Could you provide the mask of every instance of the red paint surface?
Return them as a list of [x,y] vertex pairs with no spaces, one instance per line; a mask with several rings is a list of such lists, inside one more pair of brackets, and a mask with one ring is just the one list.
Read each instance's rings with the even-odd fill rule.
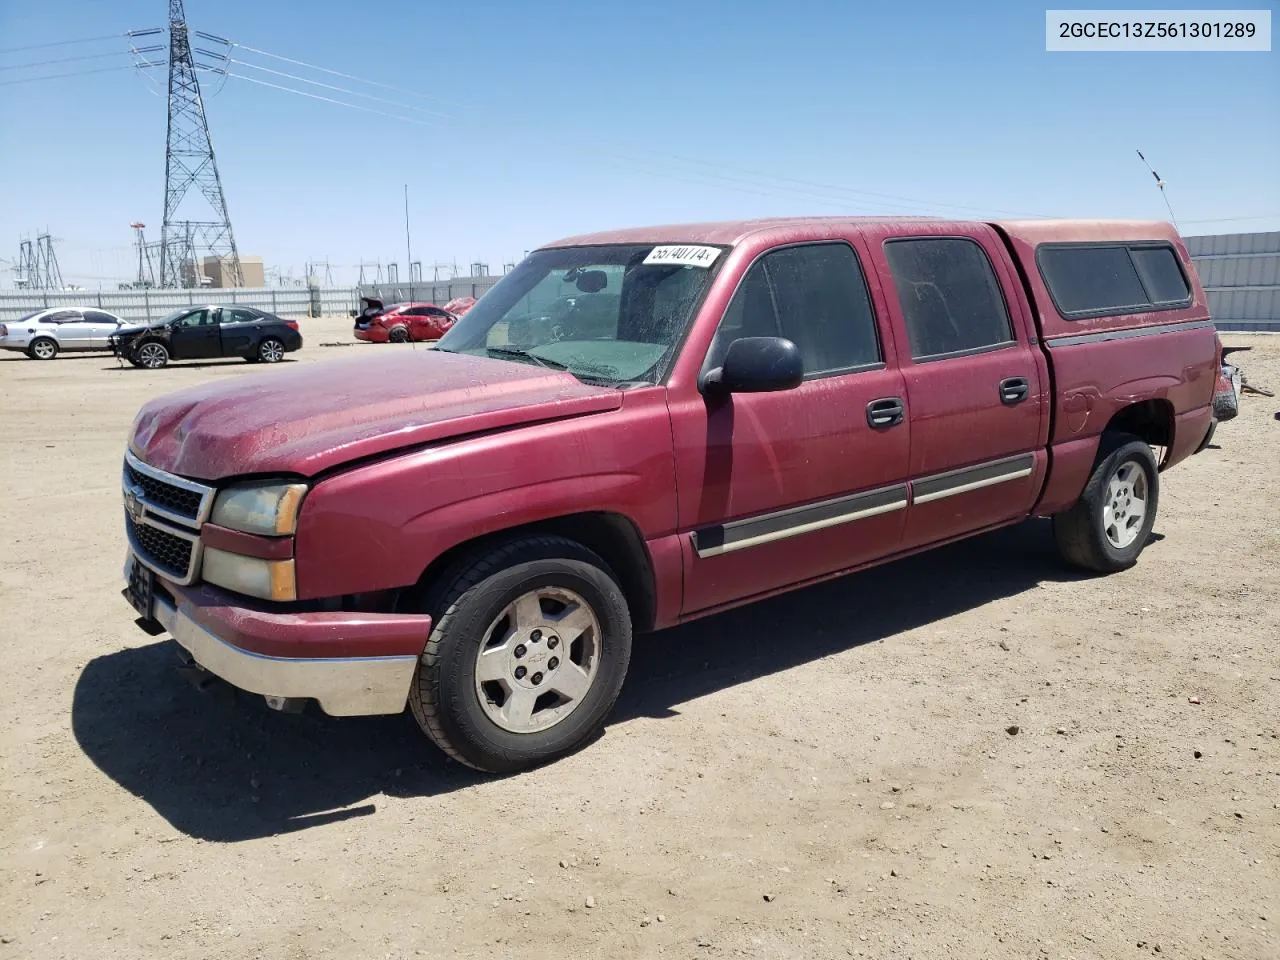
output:
[[584,384],[569,374],[518,363],[423,350],[358,358],[272,371],[272,375],[206,384],[148,402],[136,416],[131,448],[144,462],[177,474],[207,481],[249,474],[295,474],[306,476],[362,458],[473,432],[503,429],[540,420],[581,415],[619,408],[623,395],[612,389]]
[[200,531],[201,541],[205,546],[244,556],[273,560],[289,558],[293,556],[293,548],[294,542],[292,537],[269,537],[250,534],[205,522]]
[[[300,599],[411,586],[444,552],[478,536],[569,514],[608,512],[627,518],[642,535],[656,590],[659,627],[1037,514],[1063,509],[1077,498],[1091,469],[1099,436],[1115,413],[1134,403],[1156,400],[1175,418],[1170,464],[1195,451],[1204,435],[1216,373],[1214,332],[1207,329],[1044,349],[1042,339],[1207,318],[1203,292],[1192,269],[1193,304],[1186,310],[1069,322],[1056,315],[1033,262],[1034,244],[1044,240],[1171,239],[1185,263],[1186,251],[1167,225],[1094,223],[991,224],[913,219],[816,218],[644,228],[573,238],[562,243],[675,242],[730,245],[666,384],[622,392],[580,383],[570,375],[510,362],[422,351],[278,372],[275,376],[202,387],[153,402],[139,416],[133,447],[142,460],[202,480],[275,472],[320,477],[303,504],[295,548]],[[886,365],[880,370],[814,379],[791,391],[738,396],[710,404],[697,390],[697,377],[719,318],[751,260],[777,244],[846,239],[860,255],[878,317]],[[984,246],[1005,291],[1016,342],[988,353],[915,364],[905,350],[906,332],[880,247],[889,236],[968,235]],[[993,459],[1031,453],[1035,465],[1030,477],[714,557],[697,558],[688,535],[697,528],[926,477]],[[865,421],[866,402],[892,395],[904,399],[907,419],[889,430],[872,430]],[[1008,407],[999,402],[998,383],[1013,375],[1028,379],[1028,400]],[[1010,252],[1024,258],[1025,287]]]
[[166,584],[180,611],[219,639],[243,650],[267,656],[287,658],[329,658],[421,655],[430,630],[431,618],[423,615],[362,613],[277,613],[265,608],[246,606],[249,600],[209,587],[180,587]]

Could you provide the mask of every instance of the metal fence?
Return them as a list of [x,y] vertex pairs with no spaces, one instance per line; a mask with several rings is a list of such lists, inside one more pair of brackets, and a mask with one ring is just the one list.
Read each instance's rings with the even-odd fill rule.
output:
[[129,290],[91,292],[29,290],[0,292],[0,322],[12,321],[37,310],[54,307],[102,309],[133,321],[148,321],[160,318],[182,307],[208,303],[245,305],[285,317],[339,316],[346,314],[357,305],[358,295],[353,287],[297,287],[293,288],[212,288]]
[[1196,236],[1184,238],[1208,298],[1211,314],[1218,329],[1233,332],[1280,332],[1280,232],[1264,232]]
[[381,300],[386,304],[414,301],[435,303],[440,306],[455,298],[464,297],[480,298],[483,293],[494,286],[503,277],[497,276],[460,278],[448,281],[405,283],[368,284],[357,287],[357,296],[365,296]]

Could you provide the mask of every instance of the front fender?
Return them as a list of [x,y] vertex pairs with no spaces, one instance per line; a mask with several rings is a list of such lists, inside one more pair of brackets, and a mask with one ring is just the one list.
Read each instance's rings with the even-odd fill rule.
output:
[[537,424],[507,432],[464,439],[341,472],[318,483],[305,500],[299,520],[295,554],[299,599],[310,599],[398,588],[415,584],[430,563],[457,545],[500,531],[578,513],[605,512],[627,518],[647,541],[671,532],[676,525],[674,460],[665,396],[656,388],[650,398],[629,395],[623,409],[609,415]]

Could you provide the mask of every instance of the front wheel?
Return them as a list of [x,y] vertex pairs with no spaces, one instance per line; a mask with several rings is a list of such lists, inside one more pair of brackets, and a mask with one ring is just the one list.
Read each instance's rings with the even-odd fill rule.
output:
[[1150,447],[1146,442],[1127,434],[1104,435],[1097,462],[1080,498],[1071,508],[1052,517],[1055,538],[1062,556],[1075,566],[1102,573],[1116,572],[1133,566],[1149,539],[1156,518],[1159,490],[1159,471]]
[[455,568],[427,606],[436,619],[410,691],[410,707],[423,732],[451,757],[474,768],[491,773],[509,773],[539,765],[574,751],[599,732],[621,689],[630,657],[632,630],[628,604],[612,572],[600,557],[573,541],[557,537],[535,537],[512,542]]
[[170,354],[166,346],[158,341],[147,341],[139,346],[135,352],[136,366],[146,369],[158,369],[168,365]]

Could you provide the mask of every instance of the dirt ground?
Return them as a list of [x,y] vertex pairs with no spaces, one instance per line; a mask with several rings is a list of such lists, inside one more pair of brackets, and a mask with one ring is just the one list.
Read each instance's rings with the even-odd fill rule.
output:
[[[275,715],[254,697],[196,690],[177,672],[172,642],[142,635],[120,593],[123,547],[118,475],[127,427],[142,401],[185,385],[225,377],[272,377],[274,370],[228,361],[137,372],[98,355],[45,363],[0,357],[0,598],[8,695],[0,699],[0,958],[77,958],[733,957],[1016,958],[1275,958],[1280,956],[1280,428],[1280,399],[1245,396],[1242,415],[1219,430],[1216,446],[1164,476],[1155,540],[1135,569],[1109,578],[1079,578],[1058,563],[1045,523],[1034,522],[644,639],[605,736],[575,756],[530,774],[489,780],[443,760],[408,719]],[[1227,336],[1253,383],[1280,391],[1280,338]],[[295,363],[408,347],[320,346],[349,339],[348,319],[303,322],[308,344]]]

